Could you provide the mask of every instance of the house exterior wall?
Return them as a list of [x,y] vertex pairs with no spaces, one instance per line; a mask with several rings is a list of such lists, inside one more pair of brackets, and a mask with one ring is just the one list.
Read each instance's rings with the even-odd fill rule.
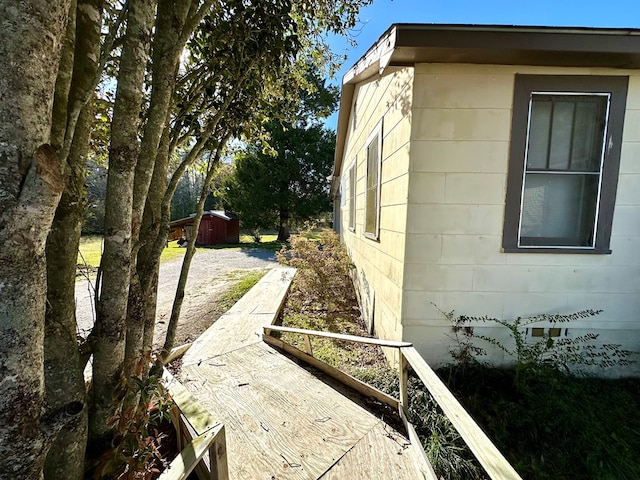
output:
[[[402,337],[401,317],[402,291],[402,282],[404,275],[404,255],[409,177],[409,144],[411,125],[411,90],[413,83],[413,68],[388,69],[383,76],[375,77],[356,85],[351,117],[346,140],[342,169],[340,203],[341,214],[334,218],[341,223],[335,227],[340,234],[356,267],[356,278],[364,317],[370,327],[382,338],[398,339]],[[378,126],[382,120],[382,139],[379,238],[375,240],[364,236],[367,140]],[[349,229],[349,202],[350,188],[348,180],[349,169],[356,163],[355,228]]]
[[[420,64],[415,66],[411,119],[410,161],[408,183],[405,259],[402,281],[403,292],[400,304],[404,339],[413,342],[427,361],[436,365],[450,361],[449,351],[452,346],[450,323],[441,312],[508,319],[544,313],[570,313],[590,308],[605,311],[597,316],[568,324],[569,336],[590,332],[599,334],[602,343],[621,343],[626,348],[640,350],[640,160],[640,72],[623,70],[451,64]],[[515,73],[527,74],[628,75],[629,79],[620,171],[611,239],[611,254],[502,253],[502,238],[509,155]],[[505,332],[483,326],[476,329],[498,338]],[[491,358],[498,363],[509,361],[494,351]]]

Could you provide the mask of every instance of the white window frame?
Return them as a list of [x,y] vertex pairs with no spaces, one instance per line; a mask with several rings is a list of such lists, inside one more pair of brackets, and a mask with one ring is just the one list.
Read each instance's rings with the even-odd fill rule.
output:
[[[364,235],[368,238],[375,240],[379,239],[380,226],[381,194],[382,152],[383,143],[382,140],[383,136],[382,119],[374,128],[367,139],[365,149],[366,174],[365,179],[365,199],[364,222]],[[377,169],[377,182],[375,186],[374,199],[374,211],[375,216],[373,220],[374,227],[372,231],[368,229],[369,227],[369,219],[368,217],[370,197],[369,179],[372,174],[371,167],[372,162]],[[377,158],[370,162],[369,150],[373,142],[377,142]]]
[[[599,215],[602,184],[602,177],[607,139],[611,97],[611,93],[599,92],[573,92],[569,91],[549,92],[543,92],[535,91],[531,93],[528,110],[526,148],[523,169],[520,205],[520,215],[518,227],[518,248],[526,249],[545,248],[570,249],[582,249],[591,250],[595,248]],[[525,185],[527,176],[539,174],[550,175],[576,175],[585,173],[583,172],[561,172],[550,170],[542,172],[535,172],[527,171],[527,164],[529,153],[529,141],[532,117],[533,97],[536,95],[562,96],[571,97],[582,96],[605,97],[606,101],[603,135],[600,144],[600,155],[598,172],[593,174],[598,175],[597,198],[595,208],[595,216],[591,234],[591,244],[587,246],[569,245],[527,245],[521,243],[522,231],[522,218],[524,210],[525,192]]]
[[354,233],[356,229],[356,192],[357,176],[356,178],[357,170],[357,160],[354,160],[348,171],[348,186],[349,190],[348,203],[349,212],[348,221],[348,229]]

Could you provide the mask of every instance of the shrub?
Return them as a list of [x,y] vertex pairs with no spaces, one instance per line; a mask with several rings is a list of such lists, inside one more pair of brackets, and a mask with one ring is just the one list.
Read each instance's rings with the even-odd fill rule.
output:
[[108,423],[114,434],[113,448],[105,452],[100,458],[94,472],[95,479],[106,478],[124,480],[152,479],[167,464],[160,451],[161,443],[167,436],[158,429],[160,422],[169,420],[169,413],[172,403],[167,393],[162,387],[159,379],[152,375],[145,378],[142,374],[145,363],[149,364],[150,356],[140,360],[136,365],[136,375],[131,376],[126,391],[116,415]]
[[[462,315],[456,317],[453,312],[443,313],[452,323],[452,329],[458,346],[449,352],[456,362],[462,365],[470,364],[486,354],[486,349],[477,346],[474,340],[480,340],[499,349],[515,360],[516,382],[522,370],[540,371],[551,368],[566,373],[580,372],[580,367],[594,366],[603,368],[630,364],[631,351],[623,349],[618,344],[604,344],[599,346],[594,343],[598,338],[598,334],[589,333],[574,337],[551,337],[547,328],[540,337],[527,338],[529,325],[543,322],[552,326],[565,325],[576,320],[598,315],[603,311],[588,309],[570,314],[544,314],[526,317],[519,317],[514,320],[504,320],[487,317],[477,317]],[[512,343],[506,343],[489,336],[476,333],[472,324],[491,323],[507,328]]]
[[352,264],[344,247],[340,242],[337,234],[331,230],[323,229],[318,233],[312,232],[313,228],[306,224],[298,235],[292,236],[289,246],[284,246],[276,255],[280,263],[294,267],[298,269],[289,297],[289,301],[308,307],[313,307],[330,312],[338,312],[351,309],[355,302],[355,292],[350,275]]

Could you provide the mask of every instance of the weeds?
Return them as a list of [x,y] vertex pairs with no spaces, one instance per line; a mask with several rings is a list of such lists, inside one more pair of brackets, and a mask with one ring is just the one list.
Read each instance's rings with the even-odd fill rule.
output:
[[[408,419],[414,426],[429,460],[433,466],[439,479],[450,480],[467,480],[484,478],[482,469],[478,464],[455,428],[431,396],[417,376],[411,374],[408,383],[408,395],[410,400],[408,408]],[[399,398],[399,385],[397,372],[389,367],[378,367],[358,370],[351,373],[358,379],[369,384],[394,397]]]
[[[527,317],[519,317],[514,320],[504,320],[487,317],[476,317],[461,315],[456,317],[453,312],[443,314],[452,324],[452,328],[457,345],[450,352],[455,361],[464,366],[487,354],[486,349],[476,345],[476,340],[480,340],[497,348],[515,360],[516,382],[522,370],[544,370],[549,368],[563,371],[568,374],[580,372],[582,367],[593,367],[606,368],[616,366],[626,366],[631,364],[631,352],[616,344],[608,344],[598,345],[594,343],[598,338],[598,334],[588,333],[578,336],[568,336],[565,329],[565,337],[560,337],[561,328],[556,326],[565,326],[573,321],[599,315],[603,311],[589,309],[570,314],[544,314]],[[507,343],[490,336],[476,333],[473,324],[490,323],[507,328],[511,342]],[[550,329],[540,328],[541,333],[540,337],[533,337],[533,329],[528,326],[541,323],[551,325]],[[549,333],[553,330],[558,330],[555,337]]]
[[151,376],[145,379],[142,375],[145,363],[149,363],[151,358],[143,358],[136,365],[135,375],[130,377],[130,381],[117,413],[108,424],[114,433],[113,448],[104,453],[100,458],[94,473],[95,479],[149,480],[168,465],[160,452],[160,446],[166,435],[159,430],[160,422],[169,420],[169,413],[172,403],[157,377]]
[[230,278],[234,283],[228,288],[217,298],[216,305],[216,309],[224,312],[228,310],[264,276],[266,272],[265,270],[250,270],[246,271],[238,270],[239,271],[234,271],[229,274]]
[[352,264],[344,247],[340,242],[336,233],[326,229],[320,231],[316,238],[310,239],[313,227],[307,224],[297,235],[291,237],[290,246],[284,246],[276,255],[279,262],[298,269],[293,287],[289,295],[289,301],[297,304],[301,307],[323,310],[329,312],[342,312],[349,311],[355,304],[355,293],[350,276]]
[[[573,337],[551,336],[546,328],[535,338],[528,337],[532,325],[539,322],[565,326],[578,319],[598,315],[600,311],[586,310],[577,313],[520,317],[512,321],[498,320],[486,317],[455,316],[452,312],[444,315],[452,322],[453,336],[458,345],[451,352],[456,363],[437,372],[448,380],[448,385],[455,394],[524,478],[541,479],[640,479],[640,462],[635,454],[640,448],[639,381],[635,380],[608,380],[570,375],[585,366],[606,367],[629,364],[631,352],[621,349],[619,345],[596,345],[597,334],[589,334]],[[496,348],[515,359],[515,367],[509,369],[493,368],[478,361],[487,353],[485,348],[476,346],[478,341]],[[490,323],[506,328],[509,333],[508,341],[504,341],[475,332],[474,325]]]

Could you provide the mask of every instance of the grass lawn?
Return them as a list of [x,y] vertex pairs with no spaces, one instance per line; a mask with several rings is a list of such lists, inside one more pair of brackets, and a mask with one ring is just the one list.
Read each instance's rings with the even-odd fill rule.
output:
[[270,243],[275,242],[277,238],[277,234],[261,234],[261,239],[260,243],[255,243],[252,236],[248,234],[240,234],[240,244],[253,244],[258,245],[264,243]]
[[[86,263],[88,266],[97,268],[99,266],[102,250],[102,236],[82,236],[80,242],[79,251],[77,263],[83,265]],[[161,258],[161,262],[172,260],[176,258],[182,258],[186,249],[178,246],[176,242],[169,242],[169,245],[163,251]]]

